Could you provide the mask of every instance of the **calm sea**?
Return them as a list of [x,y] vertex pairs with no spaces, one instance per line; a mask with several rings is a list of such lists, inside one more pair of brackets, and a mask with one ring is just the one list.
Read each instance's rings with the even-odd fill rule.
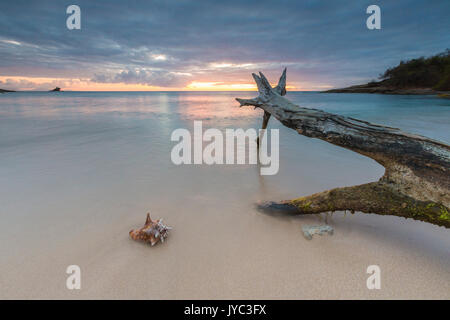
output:
[[[156,211],[156,215],[181,214],[191,212],[213,215],[226,215],[231,206],[238,210],[250,207],[258,200],[288,199],[334,187],[362,183],[378,179],[383,173],[383,168],[370,159],[321,141],[301,136],[271,118],[269,128],[280,128],[280,169],[278,175],[260,177],[257,165],[175,166],[170,159],[170,152],[175,143],[170,141],[171,132],[178,128],[192,129],[194,120],[203,120],[203,128],[259,128],[261,124],[261,111],[255,111],[250,107],[239,108],[235,97],[249,98],[256,95],[252,92],[72,92],[50,93],[36,93],[0,94],[0,245],[4,254],[11,250],[4,244],[13,242],[15,250],[50,243],[67,235],[75,235],[89,226],[100,226],[108,221],[127,215],[143,216],[146,211]],[[315,108],[364,120],[396,127],[450,143],[450,100],[429,96],[405,96],[358,94],[324,94],[313,92],[289,92],[287,97],[301,106]]]
[[[203,120],[203,128],[260,128],[263,113],[250,107],[239,108],[235,97],[250,98],[256,95],[252,92],[81,92],[39,93],[0,94],[0,297],[7,298],[80,298],[251,298],[374,297],[365,287],[368,264],[380,264],[385,278],[378,297],[444,297],[448,296],[449,235],[447,230],[428,224],[393,217],[362,214],[284,218],[265,215],[254,209],[257,201],[289,199],[335,187],[359,184],[377,180],[383,173],[383,168],[372,160],[322,141],[301,136],[271,118],[269,128],[280,128],[280,168],[277,175],[261,176],[257,165],[174,165],[171,161],[171,133],[178,128],[192,129],[194,120]],[[429,96],[400,96],[357,94],[323,94],[312,92],[288,92],[287,97],[298,104],[402,129],[450,143],[450,101]],[[150,249],[129,240],[128,231],[143,224],[147,211],[155,218],[163,217],[168,225],[174,227],[167,242]],[[301,233],[301,225],[326,222],[335,227],[334,235],[305,240]],[[80,265],[83,271],[83,290],[75,294],[65,288],[66,267],[72,264]]]

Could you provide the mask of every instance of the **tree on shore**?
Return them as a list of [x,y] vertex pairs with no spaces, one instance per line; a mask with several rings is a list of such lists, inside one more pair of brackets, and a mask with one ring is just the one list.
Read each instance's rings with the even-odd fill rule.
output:
[[243,106],[253,106],[264,110],[263,128],[266,127],[271,116],[279,120],[283,125],[296,131],[300,134],[308,137],[321,139],[330,143],[353,151],[373,159],[385,167],[385,174],[377,181],[355,186],[337,188],[290,200],[264,203],[259,206],[263,210],[290,212],[297,214],[315,214],[323,212],[345,211],[371,213],[382,215],[391,215],[423,221],[450,228],[450,148],[447,144],[418,135],[406,133],[399,129],[375,124],[314,109],[304,108],[294,104],[283,96],[286,92],[286,68],[276,87],[272,88],[265,76],[261,73],[253,76],[258,88],[259,96],[253,99],[235,99]]
[[395,67],[387,69],[380,77],[384,85],[401,88],[432,88],[441,91],[446,91],[450,90],[450,49],[448,49],[444,52],[427,58],[422,57],[405,61],[401,61],[400,64]]

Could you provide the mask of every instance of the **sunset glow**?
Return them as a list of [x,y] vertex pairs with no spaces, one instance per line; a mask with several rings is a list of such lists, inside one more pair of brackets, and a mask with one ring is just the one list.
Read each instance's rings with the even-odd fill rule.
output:
[[201,90],[224,91],[243,91],[256,90],[256,85],[250,83],[238,84],[229,83],[213,82],[201,82],[193,81],[193,82],[189,84],[186,88],[186,89],[191,90]]
[[[293,2],[274,10],[271,6],[261,5],[261,11],[255,16],[247,16],[255,9],[252,3],[239,3],[239,14],[224,10],[225,4],[212,2],[205,6],[190,1],[167,11],[156,2],[128,5],[117,2],[110,11],[110,5],[97,6],[88,1],[80,0],[82,14],[80,30],[67,28],[65,20],[68,16],[62,3],[57,6],[45,1],[23,6],[18,3],[2,10],[0,42],[0,89],[23,91],[47,91],[57,87],[65,91],[252,91],[256,88],[251,74],[261,72],[274,82],[286,66],[288,74],[287,88],[291,91],[316,91],[368,82],[379,77],[379,71],[396,64],[403,59],[440,52],[446,49],[448,42],[447,33],[436,30],[448,30],[442,23],[445,19],[434,19],[413,32],[419,40],[410,42],[393,27],[379,32],[367,29],[364,24],[366,13],[359,4],[348,5],[347,14],[362,21],[349,20],[343,16],[338,1],[325,5],[317,4],[320,10],[310,10],[309,5]],[[390,23],[411,30],[416,27],[413,18],[394,14],[394,4],[389,4],[385,12],[391,12]],[[289,29],[282,23],[275,23],[273,16],[282,16],[292,23]],[[273,22],[267,33],[262,26],[269,21]],[[436,16],[442,15],[447,11],[434,8]],[[102,15],[99,6],[109,11],[108,16]],[[319,25],[314,21],[328,21]]]
[[[257,89],[255,84],[249,83],[233,83],[215,82],[193,81],[184,87],[172,87],[170,88],[154,86],[143,84],[111,83],[101,83],[92,81],[89,79],[52,78],[17,77],[0,76],[0,81],[3,87],[10,89],[28,91],[45,91],[53,89],[55,87],[59,87],[63,90],[68,91],[254,91]],[[292,91],[296,90],[296,86],[288,85],[287,88]]]

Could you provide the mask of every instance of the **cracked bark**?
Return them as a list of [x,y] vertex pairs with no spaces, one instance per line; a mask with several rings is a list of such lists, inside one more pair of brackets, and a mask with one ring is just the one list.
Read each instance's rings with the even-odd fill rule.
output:
[[269,202],[259,205],[262,210],[288,211],[298,214],[312,214],[347,210],[384,215],[392,215],[424,221],[448,228],[450,227],[450,145],[418,135],[406,133],[399,129],[375,124],[314,109],[303,108],[294,104],[283,96],[286,92],[286,68],[277,86],[272,88],[263,73],[253,75],[258,88],[259,96],[253,99],[235,99],[243,106],[252,106],[264,110],[263,127],[264,129],[272,115],[284,125],[307,137],[317,138],[361,154],[375,160],[385,168],[385,172],[379,181],[356,186],[338,188],[291,200],[276,202]]

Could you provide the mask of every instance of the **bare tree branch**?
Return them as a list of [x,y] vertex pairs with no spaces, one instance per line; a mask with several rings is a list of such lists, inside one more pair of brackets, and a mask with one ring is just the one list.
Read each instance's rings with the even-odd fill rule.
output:
[[288,209],[296,208],[300,214],[347,210],[401,216],[429,222],[450,228],[450,146],[423,136],[406,133],[399,129],[375,124],[314,109],[303,108],[294,104],[281,95],[286,92],[286,71],[285,69],[277,87],[272,88],[263,74],[253,75],[258,87],[259,97],[252,99],[235,99],[242,105],[251,105],[265,110],[263,125],[267,126],[268,118],[272,115],[284,125],[307,137],[317,138],[364,155],[373,159],[385,167],[385,174],[376,182],[354,187],[340,188],[297,199],[275,203],[271,202],[261,207],[268,209]]

